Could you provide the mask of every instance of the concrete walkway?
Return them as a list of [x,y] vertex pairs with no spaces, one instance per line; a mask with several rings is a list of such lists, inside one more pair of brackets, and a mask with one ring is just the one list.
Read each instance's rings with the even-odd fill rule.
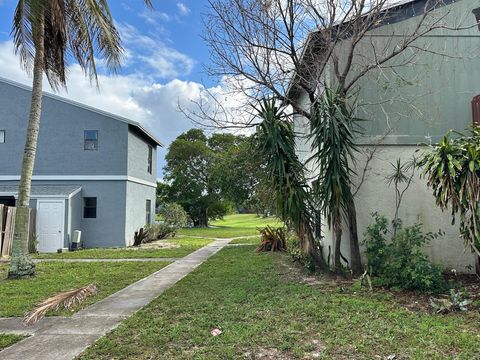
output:
[[[47,319],[38,324],[31,337],[25,339],[0,352],[0,360],[71,360],[80,354],[89,346],[116,327],[125,319],[146,305],[170,287],[187,275],[211,256],[223,248],[231,239],[219,239],[141,280],[78,312],[71,317],[67,318],[62,317]],[[17,328],[18,333],[18,318],[3,319],[5,328],[0,321],[0,333]]]
[[179,260],[181,258],[111,258],[107,259],[95,258],[91,259],[83,258],[79,258],[77,259],[73,258],[65,259],[55,258],[53,259],[33,259],[34,263],[51,262],[63,262],[68,263],[81,262],[85,263],[98,262],[174,262]]

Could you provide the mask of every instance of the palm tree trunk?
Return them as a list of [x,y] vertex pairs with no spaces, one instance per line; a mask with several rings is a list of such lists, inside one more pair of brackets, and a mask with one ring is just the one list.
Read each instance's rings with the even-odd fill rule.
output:
[[356,212],[356,208],[353,199],[349,204],[348,210],[349,232],[350,238],[350,242],[351,268],[354,275],[362,274],[362,269],[360,249],[358,238],[357,216]]
[[33,85],[30,112],[20,180],[19,185],[16,215],[15,218],[14,239],[12,249],[12,258],[8,274],[8,278],[21,278],[35,275],[35,266],[29,255],[28,247],[29,233],[29,208],[31,183],[35,160],[40,122],[42,101],[42,80],[44,64],[44,26],[43,19],[40,19],[38,28],[35,29],[35,55],[33,71]]
[[341,250],[342,230],[340,226],[339,227],[335,229],[335,226],[334,229],[335,240],[334,253],[334,262],[335,272],[336,274],[340,274],[342,273],[341,260]]

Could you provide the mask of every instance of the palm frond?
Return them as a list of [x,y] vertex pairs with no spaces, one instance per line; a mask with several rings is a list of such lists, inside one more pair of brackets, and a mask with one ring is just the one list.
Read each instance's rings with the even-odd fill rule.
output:
[[28,325],[33,325],[44,317],[49,310],[57,310],[61,307],[69,310],[85,301],[87,297],[91,296],[96,294],[98,290],[96,284],[91,284],[80,288],[60,293],[47,299],[38,305],[30,312],[26,314],[23,321]]

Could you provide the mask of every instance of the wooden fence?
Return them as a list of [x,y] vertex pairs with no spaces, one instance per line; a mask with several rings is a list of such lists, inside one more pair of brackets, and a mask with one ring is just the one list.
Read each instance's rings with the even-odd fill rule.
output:
[[[0,254],[2,257],[11,255],[14,234],[16,207],[10,207],[0,204]],[[36,210],[30,208],[29,225],[29,252],[35,252],[36,246]]]

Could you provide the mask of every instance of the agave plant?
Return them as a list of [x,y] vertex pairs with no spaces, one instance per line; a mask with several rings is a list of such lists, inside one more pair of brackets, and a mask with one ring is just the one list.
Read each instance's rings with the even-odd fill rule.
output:
[[295,152],[295,136],[292,122],[287,118],[284,106],[277,106],[276,99],[265,99],[260,102],[259,115],[263,120],[257,127],[255,138],[257,150],[265,160],[266,166],[267,180],[274,191],[277,212],[280,217],[295,230],[300,240],[302,250],[305,254],[313,257],[319,269],[326,270],[327,267],[320,250],[314,242],[313,229],[313,206],[308,185],[306,181],[304,165],[300,162]]
[[353,272],[358,273],[362,272],[356,222],[356,211],[353,199],[351,178],[356,174],[352,167],[355,162],[355,154],[358,150],[354,142],[355,134],[359,132],[360,128],[358,124],[360,120],[353,115],[353,109],[347,106],[347,99],[340,90],[326,88],[324,94],[317,99],[312,105],[310,124],[311,129],[309,136],[311,143],[312,156],[307,160],[314,164],[318,176],[314,183],[314,192],[318,205],[326,217],[327,223],[335,231],[334,263],[337,271],[339,271],[341,254],[340,249],[342,234],[342,223],[345,219],[350,228],[351,264]]
[[433,146],[424,153],[419,163],[423,168],[422,174],[427,180],[427,184],[433,191],[437,206],[444,210],[450,207],[452,216],[452,224],[454,224],[458,213],[460,217],[460,232],[466,246],[480,257],[480,130],[479,126],[472,128],[469,136],[463,135],[453,138],[450,130],[437,146]]

